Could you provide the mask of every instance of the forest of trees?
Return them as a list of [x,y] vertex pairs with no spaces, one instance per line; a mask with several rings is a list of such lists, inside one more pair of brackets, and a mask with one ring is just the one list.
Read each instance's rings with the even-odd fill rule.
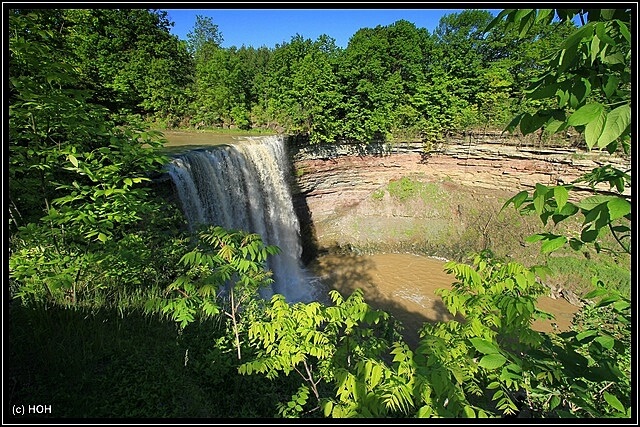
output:
[[[189,417],[187,398],[203,402],[197,414],[264,417],[493,417],[526,415],[536,417],[632,417],[631,299],[594,277],[593,290],[583,297],[594,301],[580,311],[570,332],[545,334],[532,330],[531,321],[543,315],[534,304],[545,291],[538,278],[545,269],[495,258],[491,253],[470,254],[470,263],[449,262],[445,268],[457,278],[452,290],[439,294],[448,310],[465,318],[424,325],[416,349],[406,344],[387,313],[371,309],[358,290],[348,297],[332,291],[333,305],[288,303],[278,294],[269,301],[258,298],[258,289],[271,281],[264,261],[279,251],[254,234],[212,226],[187,234],[183,215],[150,182],[168,160],[161,150],[164,140],[148,126],[264,128],[308,136],[311,143],[412,138],[435,142],[449,133],[479,126],[557,133],[572,129],[582,134],[587,147],[612,153],[631,152],[631,10],[506,10],[496,18],[486,11],[469,10],[444,16],[433,34],[407,21],[357,31],[343,50],[326,34],[313,41],[297,35],[276,48],[220,47],[223,38],[213,20],[199,16],[186,42],[172,36],[166,12],[140,9],[13,9],[8,11],[9,71],[5,100],[8,104],[8,190],[5,194],[5,224],[8,228],[11,374],[4,384],[11,414],[19,404],[49,403],[73,417]],[[580,179],[591,184],[608,183],[612,192],[570,202],[571,184],[536,186],[534,193],[520,192],[504,204],[540,218],[542,232],[531,237],[546,254],[565,247],[631,255],[631,203],[622,193],[631,184],[630,172],[603,165]],[[136,313],[179,326],[161,351],[137,352],[152,328],[146,319],[135,348],[118,337],[110,349],[105,337],[136,322]],[[106,356],[95,358],[87,343],[73,340],[55,351],[44,344],[67,330],[71,337],[86,333]],[[561,235],[542,226],[579,218],[574,235]],[[108,387],[111,407],[82,399]],[[137,374],[157,365],[165,379]],[[163,356],[182,349],[177,369]],[[232,283],[227,299],[220,298],[219,287]],[[70,376],[83,385],[73,395]],[[207,401],[202,390],[209,390],[218,401]],[[216,403],[229,412],[216,412]]]
[[[39,10],[32,23],[42,31],[49,31],[58,61],[62,58],[78,72],[79,87],[93,91],[91,100],[120,114],[136,115],[147,120],[156,120],[169,126],[260,128],[278,129],[290,134],[308,134],[312,142],[331,142],[339,138],[367,142],[377,138],[420,138],[436,140],[447,133],[480,125],[503,128],[514,114],[540,107],[540,101],[523,103],[522,94],[530,80],[541,74],[540,60],[559,45],[575,27],[572,21],[552,26],[535,23],[525,37],[520,38],[518,28],[507,30],[504,25],[488,34],[483,31],[493,17],[488,11],[472,10],[445,15],[433,33],[402,19],[388,26],[359,29],[343,50],[326,34],[313,41],[296,34],[287,42],[272,48],[248,46],[221,48],[223,36],[211,18],[198,16],[186,42],[172,36],[166,12],[141,10]],[[38,32],[28,37],[39,39]]]

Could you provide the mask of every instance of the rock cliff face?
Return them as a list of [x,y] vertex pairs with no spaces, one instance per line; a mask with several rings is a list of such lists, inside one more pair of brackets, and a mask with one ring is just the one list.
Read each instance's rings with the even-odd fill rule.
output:
[[[610,163],[622,170],[631,170],[631,160],[611,156],[607,153],[587,152],[576,149],[555,149],[519,146],[510,141],[493,137],[484,139],[466,138],[455,139],[425,155],[422,143],[404,143],[396,146],[377,144],[367,146],[354,144],[331,146],[289,146],[296,179],[292,183],[294,202],[301,219],[303,238],[313,238],[318,249],[346,245],[350,242],[376,244],[391,237],[406,236],[416,244],[416,236],[421,235],[432,243],[446,241],[463,232],[460,226],[465,222],[485,221],[476,214],[490,205],[500,207],[504,201],[519,191],[534,189],[536,182],[551,186],[574,181],[577,177],[601,165]],[[432,184],[431,198],[423,196],[412,202],[406,200],[401,203],[384,193],[389,184],[407,177],[416,181]],[[587,185],[576,185],[572,195],[574,200],[592,194]],[[427,236],[417,228],[420,224],[441,229],[442,233],[435,238],[433,232]],[[463,214],[468,206],[473,206],[476,216]],[[608,191],[608,185],[598,189]],[[469,203],[468,197],[478,203]],[[392,236],[382,230],[390,231]]]

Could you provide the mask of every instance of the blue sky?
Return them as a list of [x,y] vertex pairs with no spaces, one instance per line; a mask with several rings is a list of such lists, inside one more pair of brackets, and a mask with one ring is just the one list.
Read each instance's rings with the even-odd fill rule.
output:
[[[170,31],[184,41],[195,24],[196,15],[211,17],[213,22],[218,28],[224,39],[222,46],[226,48],[233,46],[239,47],[243,45],[257,48],[263,46],[273,48],[277,44],[288,42],[298,33],[307,39],[314,40],[323,33],[335,39],[337,47],[346,47],[349,40],[358,29],[389,25],[400,19],[404,19],[413,23],[418,27],[425,28],[432,32],[436,28],[441,17],[447,14],[460,12],[462,9],[391,8],[385,9],[381,7],[374,9],[331,9],[327,8],[311,9],[287,9],[283,8],[261,9],[215,9],[211,8],[193,9],[162,9],[167,11],[169,20],[176,24]],[[489,9],[495,16],[500,9]]]

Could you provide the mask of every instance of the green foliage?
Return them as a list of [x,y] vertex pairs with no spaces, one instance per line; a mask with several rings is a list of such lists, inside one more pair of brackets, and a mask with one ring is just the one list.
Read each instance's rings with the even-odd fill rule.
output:
[[438,187],[431,183],[424,183],[418,180],[407,177],[402,177],[400,180],[391,180],[387,186],[387,190],[391,197],[401,202],[407,201],[417,197],[427,200],[432,201],[444,198],[445,194]]
[[[550,316],[536,308],[536,299],[545,293],[545,288],[537,282],[534,272],[516,263],[504,263],[493,259],[490,253],[485,252],[474,257],[473,266],[451,262],[445,265],[446,270],[457,278],[451,290],[442,289],[438,292],[449,311],[457,318],[448,322],[424,326],[418,351],[427,359],[427,366],[432,365],[446,367],[437,382],[446,380],[444,388],[439,384],[434,386],[441,406],[436,406],[431,410],[444,416],[461,416],[466,413],[473,414],[469,408],[474,396],[482,397],[486,391],[496,403],[496,409],[508,416],[519,411],[514,393],[525,386],[521,374],[527,366],[519,354],[540,345],[543,337],[531,328],[532,321],[537,318],[546,318]],[[490,416],[487,406],[475,407],[478,416]],[[458,397],[447,406],[440,403],[454,395]]]
[[193,29],[187,35],[187,42],[190,54],[196,58],[196,62],[206,62],[209,55],[220,47],[224,39],[222,34],[220,33],[218,25],[213,23],[212,18],[200,15],[196,15],[196,20]]
[[589,291],[592,284],[592,278],[596,277],[607,285],[610,289],[615,290],[627,297],[631,297],[631,272],[628,266],[630,261],[625,261],[624,257],[613,256],[609,257],[601,256],[596,259],[590,256],[587,258],[584,254],[566,251],[568,253],[558,254],[548,258],[546,263],[552,273],[547,279],[548,284],[553,280],[558,286],[564,289],[569,289],[573,287],[578,290],[577,294],[582,295],[585,291]]
[[403,201],[415,196],[417,183],[406,176],[397,181],[393,181],[388,184],[388,190],[391,196],[398,199],[399,201]]
[[[523,35],[536,21],[551,22],[556,13],[561,22],[570,19],[578,13],[585,24],[571,34],[547,63],[548,70],[527,92],[530,99],[557,98],[558,108],[552,111],[542,110],[532,115],[524,113],[515,118],[508,128],[513,129],[519,122],[522,133],[532,132],[544,125],[557,132],[571,126],[584,133],[587,148],[598,147],[614,154],[620,142],[625,153],[629,152],[630,128],[629,65],[631,53],[629,31],[630,10],[504,10],[494,23],[506,17],[509,25],[519,25]],[[600,301],[583,309],[577,317],[572,331],[549,337],[544,346],[531,355],[537,360],[531,381],[530,408],[539,405],[541,410],[563,417],[630,417],[630,301],[594,277],[595,289],[584,296],[588,299],[600,297]],[[604,165],[576,180],[589,183],[597,193],[576,203],[569,202],[570,185],[550,187],[538,184],[531,197],[525,190],[509,199],[502,208],[511,204],[522,213],[535,213],[545,225],[550,217],[556,224],[575,215],[582,215],[584,219],[579,237],[542,233],[531,236],[529,242],[542,241],[541,252],[550,253],[569,243],[575,251],[592,244],[597,251],[606,250],[617,252],[600,244],[604,233],[609,231],[622,252],[631,255],[631,204],[622,194],[631,181],[628,174],[609,165]],[[606,183],[618,193],[613,195],[598,195],[596,185]]]
[[290,134],[309,134],[312,142],[333,142],[338,135],[339,128],[336,118],[342,97],[334,70],[336,66],[336,48],[334,40],[325,35],[321,35],[314,41],[296,35],[287,43],[277,46],[272,53],[262,83],[263,94],[259,103],[260,107],[267,112],[267,122],[276,122]]
[[[550,187],[540,184],[536,184],[536,189],[531,196],[525,191],[520,192],[505,202],[503,209],[512,204],[523,214],[536,213],[545,225],[550,217],[555,225],[575,215],[582,215],[584,218],[580,235],[569,238],[551,233],[541,233],[530,236],[527,240],[531,242],[542,241],[541,251],[546,254],[559,249],[567,243],[574,249],[578,250],[586,244],[593,244],[597,251],[605,250],[615,252],[616,249],[603,247],[601,243],[603,235],[609,231],[618,244],[618,249],[630,254],[631,222],[631,204],[622,196],[612,196],[596,195],[587,197],[576,204],[568,201],[568,191],[572,186],[558,186]],[[612,187],[624,188],[623,182],[630,179],[629,175],[607,165],[596,169],[578,180],[594,180],[600,182],[607,180]]]
[[555,53],[548,57],[545,64],[548,71],[532,82],[525,94],[530,99],[556,98],[557,106],[551,109],[541,109],[534,114],[522,113],[510,122],[509,129],[514,129],[518,124],[523,135],[544,127],[553,132],[560,132],[571,126],[584,133],[587,148],[605,149],[610,153],[616,152],[619,143],[625,152],[629,151],[630,124],[631,112],[630,105],[630,36],[629,29],[631,13],[629,9],[603,10],[582,10],[504,10],[493,22],[500,21],[506,16],[508,25],[519,26],[523,35],[536,22],[550,23],[556,14],[561,21],[570,20],[577,14],[583,19],[587,17],[587,22],[568,37]]
[[[157,173],[167,159],[159,151],[163,141],[159,134],[147,131],[135,125],[118,127],[108,120],[108,111],[89,102],[92,92],[76,89],[80,76],[72,65],[59,34],[48,30],[39,20],[43,15],[16,13],[10,15],[10,49],[12,66],[10,76],[9,146],[10,156],[9,184],[11,205],[12,249],[10,256],[10,288],[13,296],[26,300],[51,300],[63,303],[77,303],[82,292],[89,296],[103,290],[117,274],[106,260],[115,253],[123,256],[122,263],[132,265],[137,262],[127,249],[137,237],[154,235],[150,230],[161,230],[176,218],[170,209],[161,205],[147,185],[152,174]],[[131,281],[155,275],[151,270],[160,263],[152,263],[149,270]],[[151,238],[147,245],[149,250],[163,246]]]
[[378,189],[373,192],[371,196],[373,199],[374,200],[379,201],[383,199],[385,194],[385,191],[381,189]]
[[171,24],[165,11],[138,9],[63,9],[65,42],[73,52],[74,64],[79,71],[83,85],[93,91],[95,100],[100,104],[108,107],[113,114],[122,111],[134,113],[155,115],[174,118],[185,113],[182,109],[186,103],[183,94],[192,73],[192,65],[185,44],[169,33]]
[[[242,374],[263,373],[269,378],[276,378],[280,372],[288,375],[295,371],[303,381],[299,394],[292,398],[283,414],[299,414],[302,410],[298,406],[309,411],[322,407],[336,417],[357,409],[357,404],[345,397],[353,391],[344,381],[348,370],[353,368],[359,360],[376,357],[389,346],[387,337],[390,332],[384,326],[389,316],[385,313],[371,309],[364,301],[361,291],[356,291],[345,300],[337,291],[331,291],[330,295],[335,305],[326,307],[317,302],[288,304],[281,295],[274,295],[265,313],[265,320],[253,322],[249,329],[249,338],[258,351],[255,359],[240,366],[238,371]],[[334,384],[339,403],[321,395],[322,384]],[[316,401],[302,403],[300,393],[313,391]]]
[[228,230],[218,226],[211,226],[202,230],[197,234],[193,249],[182,256],[179,262],[183,272],[166,288],[166,297],[150,300],[146,307],[149,312],[159,311],[179,323],[181,329],[195,321],[197,317],[207,318],[216,315],[220,312],[219,294],[223,291],[230,293],[231,305],[228,312],[234,320],[240,304],[257,296],[259,288],[272,284],[271,273],[264,268],[268,256],[278,253],[278,248],[273,246],[265,246],[258,235],[242,231]]
[[602,283],[598,281],[596,289],[585,296],[587,298],[599,298],[598,302],[590,304],[578,313],[571,331],[546,337],[543,346],[526,355],[531,359],[532,367],[528,382],[529,408],[538,414],[563,418],[588,417],[595,418],[630,417],[630,380],[631,376],[630,353],[631,340],[630,301],[616,292],[606,289]]

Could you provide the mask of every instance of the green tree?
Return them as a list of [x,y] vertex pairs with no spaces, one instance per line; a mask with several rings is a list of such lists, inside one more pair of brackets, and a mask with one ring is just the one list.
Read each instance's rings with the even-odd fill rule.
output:
[[167,19],[167,11],[140,9],[69,9],[63,11],[65,40],[74,58],[73,64],[80,70],[80,81],[84,87],[92,91],[93,101],[105,106],[112,112],[124,111],[129,113],[157,115],[162,117],[182,115],[185,102],[180,96],[189,82],[191,74],[191,62],[185,44],[170,33],[171,22]]
[[97,281],[96,277],[117,276],[104,261],[105,256],[131,247],[133,235],[144,230],[143,223],[152,228],[167,225],[161,214],[169,213],[153,196],[151,189],[145,185],[167,160],[158,152],[162,142],[158,136],[135,126],[118,127],[111,121],[107,110],[90,102],[91,92],[77,89],[79,75],[69,63],[71,56],[57,38],[63,36],[42,26],[40,14],[15,13],[10,15],[10,56],[9,163],[10,214],[12,230],[10,265],[10,287],[13,295],[25,300],[36,299],[78,302],[80,290],[95,291],[108,280]]
[[195,58],[197,63],[201,61],[206,62],[209,58],[210,53],[221,47],[223,40],[223,36],[219,30],[218,25],[213,23],[213,18],[200,15],[196,15],[196,21],[192,30],[187,35],[187,43],[190,54]]
[[[238,118],[242,120],[242,116],[233,109],[241,108],[246,111],[246,104],[243,78],[239,56],[231,49],[216,49],[208,53],[208,60],[202,59],[196,63],[195,80],[193,87],[194,96],[191,108],[193,112],[193,121],[200,126],[221,126],[230,124]],[[242,124],[246,127],[247,123]]]
[[[152,312],[158,311],[176,321],[182,329],[198,318],[202,319],[223,313],[231,320],[238,360],[241,359],[241,339],[240,334],[244,324],[250,323],[242,317],[251,318],[252,313],[251,306],[256,304],[259,297],[259,289],[272,284],[271,272],[264,268],[268,256],[279,253],[278,247],[264,245],[260,237],[256,234],[238,230],[227,230],[218,226],[211,226],[198,232],[194,247],[191,251],[183,255],[179,262],[184,268],[183,273],[166,288],[164,297],[149,300],[146,306],[147,311]],[[219,297],[228,295],[228,304],[222,304]]]
[[289,42],[275,48],[271,56],[263,84],[264,96],[260,106],[267,122],[280,125],[288,132],[296,134],[309,134],[312,142],[333,141],[338,133],[336,117],[341,98],[335,73],[336,56],[338,51],[334,40],[323,34],[315,41],[296,35]]
[[390,135],[393,114],[402,97],[403,91],[401,69],[392,69],[392,60],[388,53],[390,48],[389,38],[385,27],[378,26],[374,29],[366,28],[358,30],[352,37],[340,60],[340,67],[338,71],[344,92],[345,100],[343,108],[343,136],[348,139],[367,142],[377,139],[387,139]]

